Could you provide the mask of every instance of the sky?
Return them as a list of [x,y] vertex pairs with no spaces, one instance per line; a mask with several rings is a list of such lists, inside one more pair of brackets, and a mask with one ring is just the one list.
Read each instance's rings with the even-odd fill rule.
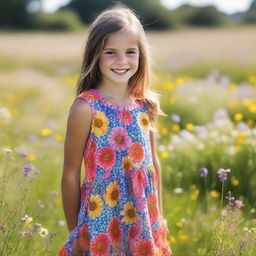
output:
[[[196,6],[203,6],[211,4],[216,6],[219,10],[224,12],[228,14],[234,14],[232,13],[247,11],[251,4],[253,0],[161,0],[161,3],[167,7],[171,9],[175,9],[182,5],[183,4],[187,3]],[[61,6],[66,4],[71,1],[69,0],[42,0],[42,7],[44,11],[49,12],[54,12]]]

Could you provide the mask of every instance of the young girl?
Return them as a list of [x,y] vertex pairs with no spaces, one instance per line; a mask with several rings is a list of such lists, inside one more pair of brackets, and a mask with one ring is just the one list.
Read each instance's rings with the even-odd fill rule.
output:
[[[161,176],[159,161],[157,157],[154,134],[157,116],[162,111],[159,107],[159,102],[151,97],[152,93],[149,89],[150,77],[151,73],[150,69],[148,51],[144,30],[139,20],[131,9],[121,4],[117,4],[99,15],[91,25],[85,49],[81,75],[77,85],[77,98],[73,103],[69,113],[65,143],[64,162],[62,181],[62,198],[65,215],[70,234],[64,246],[59,250],[58,255],[86,255],[99,256],[104,255],[135,256],[172,255],[167,239],[168,229],[166,220],[162,217]],[[83,157],[85,166],[85,178],[80,189],[80,172],[81,164]]]

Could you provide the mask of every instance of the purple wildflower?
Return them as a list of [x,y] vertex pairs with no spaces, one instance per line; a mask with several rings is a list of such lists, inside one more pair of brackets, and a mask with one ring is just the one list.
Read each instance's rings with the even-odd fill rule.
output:
[[26,152],[21,152],[22,157],[26,158],[28,155]]
[[201,168],[199,169],[200,173],[201,178],[202,177],[206,177],[208,174],[208,169],[203,167],[204,168]]
[[34,173],[38,175],[41,173],[40,170],[35,170]]
[[231,191],[229,191],[228,193],[228,197],[227,195],[226,198],[228,201],[227,207],[231,209],[239,209],[244,206],[243,202],[240,200],[235,200],[235,199],[232,195]]
[[179,115],[175,114],[172,114],[171,117],[172,121],[176,123],[179,123],[181,119]]
[[235,199],[232,195],[231,191],[228,191],[228,196],[226,196],[226,198],[228,201],[228,205],[231,209],[234,205],[234,201]]
[[26,177],[30,178],[33,177],[28,174],[34,169],[34,165],[31,163],[29,163],[25,165],[23,169],[23,175]]
[[226,169],[226,170],[222,168],[218,170],[217,173],[219,176],[220,181],[223,182],[227,180],[227,173],[231,172],[231,170],[230,169]]
[[235,207],[239,209],[244,206],[243,202],[240,200],[235,200]]

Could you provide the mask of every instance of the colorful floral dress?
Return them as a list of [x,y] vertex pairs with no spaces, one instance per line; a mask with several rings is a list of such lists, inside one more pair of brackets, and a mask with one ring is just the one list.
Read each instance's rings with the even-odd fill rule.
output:
[[127,256],[148,256],[159,255],[168,256],[172,255],[167,239],[168,230],[167,222],[159,212],[158,201],[157,178],[152,161],[151,149],[149,133],[149,117],[147,111],[146,103],[138,101],[131,97],[132,102],[128,105],[113,104],[105,98],[95,89],[90,89],[77,96],[90,104],[93,116],[90,132],[85,147],[84,155],[85,177],[81,190],[81,202],[77,227],[72,231],[63,247],[58,251],[58,256],[69,255],[79,255],[106,256],[110,255]]

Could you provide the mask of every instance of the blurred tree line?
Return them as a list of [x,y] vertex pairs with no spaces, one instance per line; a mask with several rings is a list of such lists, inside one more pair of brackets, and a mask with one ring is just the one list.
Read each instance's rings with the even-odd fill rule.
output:
[[[88,25],[101,11],[109,7],[117,2],[112,0],[73,0],[63,7],[54,13],[43,13],[41,6],[41,0],[0,0],[0,28],[5,29],[21,29],[44,30],[77,30],[83,28],[84,25]],[[256,24],[256,0],[253,1],[248,11],[246,12],[229,15],[219,11],[213,6],[197,7],[187,4],[183,5],[175,10],[169,10],[162,5],[159,0],[124,0],[120,2],[135,10],[144,26],[146,30],[155,29],[153,30],[174,29],[190,26],[220,26],[233,25],[245,23],[252,23]]]

